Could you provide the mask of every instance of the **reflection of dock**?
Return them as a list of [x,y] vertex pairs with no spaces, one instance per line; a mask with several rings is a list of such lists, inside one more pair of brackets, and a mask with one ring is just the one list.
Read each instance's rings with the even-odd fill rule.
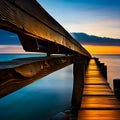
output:
[[100,71],[94,60],[92,59],[89,64],[88,69],[86,73],[86,77],[85,82],[83,95],[82,100],[81,109],[79,111],[78,116],[78,120],[101,120],[99,119],[108,120],[119,120],[120,118],[120,103],[116,98],[114,95],[114,94],[110,88],[106,80],[101,76]]
[[32,58],[28,58],[18,59],[7,62],[0,62],[0,97],[2,97],[15,91],[16,90],[20,89],[20,88],[25,86],[53,72],[66,66],[71,64],[72,62],[72,58],[71,56],[67,56],[57,57],[53,56],[55,57],[44,57]]

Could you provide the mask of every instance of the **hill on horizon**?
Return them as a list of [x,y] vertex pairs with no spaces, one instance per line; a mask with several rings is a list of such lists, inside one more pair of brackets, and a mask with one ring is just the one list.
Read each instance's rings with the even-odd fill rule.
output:
[[96,36],[92,35],[89,35],[85,33],[70,33],[74,39],[81,43],[81,44],[86,45],[97,45],[112,46],[120,46],[120,39],[111,38],[103,37]]

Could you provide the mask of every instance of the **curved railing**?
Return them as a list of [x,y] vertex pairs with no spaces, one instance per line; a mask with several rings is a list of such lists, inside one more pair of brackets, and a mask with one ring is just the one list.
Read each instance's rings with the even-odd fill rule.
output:
[[0,26],[3,30],[4,29],[17,33],[23,46],[23,47],[26,51],[37,52],[46,52],[50,54],[58,53],[67,54],[77,54],[82,55],[89,58],[91,57],[88,51],[81,46],[77,41],[75,41],[69,33],[53,18],[34,0],[25,0],[27,1],[21,0],[0,0]]

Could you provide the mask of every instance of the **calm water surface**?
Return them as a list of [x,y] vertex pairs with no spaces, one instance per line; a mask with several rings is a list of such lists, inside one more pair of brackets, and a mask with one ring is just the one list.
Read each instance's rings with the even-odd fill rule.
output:
[[[61,111],[63,111],[69,108],[71,104],[72,88],[73,80],[72,69],[72,65],[69,66],[64,68],[45,77],[37,81],[32,84],[25,87],[5,97],[1,99],[0,100],[0,120],[48,120],[52,117],[51,116]],[[13,58],[19,57],[19,58],[27,56],[29,57],[38,56],[40,55],[27,55],[17,54],[11,55],[4,54],[0,55],[1,61]]]
[[[48,120],[50,119],[52,115],[56,114],[58,112],[63,111],[67,109],[69,109],[71,101],[72,91],[73,78],[72,69],[72,65],[69,66],[64,68],[45,77],[37,81],[32,84],[25,87],[1,99],[0,100],[0,120]],[[92,55],[100,58],[100,61],[105,63],[108,67],[108,80],[112,88],[112,80],[115,78],[120,78],[120,55]],[[31,55],[13,54],[9,55],[5,54],[0,55],[0,61],[8,60],[16,58],[27,57],[39,56],[38,54],[36,55]]]

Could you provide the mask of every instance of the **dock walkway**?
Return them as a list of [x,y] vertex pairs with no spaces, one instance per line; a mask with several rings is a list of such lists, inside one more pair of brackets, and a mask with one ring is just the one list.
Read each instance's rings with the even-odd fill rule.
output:
[[120,103],[115,96],[110,87],[107,81],[103,78],[97,65],[94,59],[91,59],[90,64],[89,62],[88,68],[86,74],[84,86],[84,90],[82,99],[81,110],[79,110],[78,116],[78,120],[111,120],[120,120]]

